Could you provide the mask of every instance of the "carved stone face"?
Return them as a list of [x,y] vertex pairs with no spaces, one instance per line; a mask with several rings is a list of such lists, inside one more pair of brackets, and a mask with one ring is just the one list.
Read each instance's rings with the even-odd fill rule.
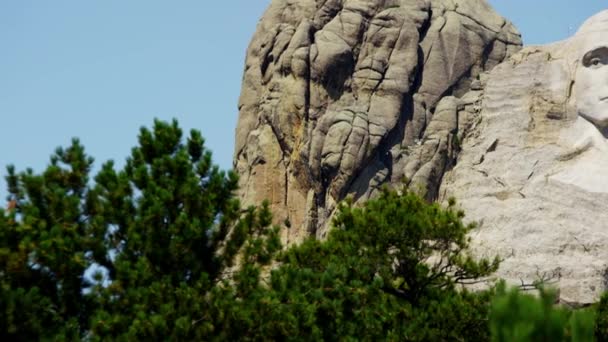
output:
[[580,50],[582,54],[578,62],[577,70],[575,78],[574,90],[576,95],[576,106],[578,114],[592,123],[603,133],[608,133],[608,28],[606,11],[601,13],[602,15],[593,18],[582,27],[575,38],[581,41]]

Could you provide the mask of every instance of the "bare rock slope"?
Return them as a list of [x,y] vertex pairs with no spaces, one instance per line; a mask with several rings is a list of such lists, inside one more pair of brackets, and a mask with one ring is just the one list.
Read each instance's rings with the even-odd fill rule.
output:
[[451,164],[459,144],[459,125],[469,122],[479,109],[480,91],[467,92],[470,88],[479,89],[478,75],[492,68],[520,49],[520,35],[510,23],[501,17],[483,0],[273,0],[259,24],[248,51],[240,103],[234,162],[241,179],[241,196],[245,204],[256,204],[265,199],[270,201],[275,218],[291,227],[283,232],[284,241],[296,242],[309,235],[323,236],[327,223],[338,202],[350,194],[357,200],[365,200],[384,183],[398,184],[405,179],[420,189],[430,198],[436,198],[443,175]]

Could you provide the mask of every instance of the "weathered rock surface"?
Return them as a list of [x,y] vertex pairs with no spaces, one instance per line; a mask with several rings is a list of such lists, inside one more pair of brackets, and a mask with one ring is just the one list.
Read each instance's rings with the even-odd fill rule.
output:
[[478,110],[461,122],[462,146],[456,165],[444,178],[440,198],[456,197],[470,220],[480,222],[472,236],[476,254],[489,256],[498,253],[504,260],[497,276],[516,284],[544,279],[560,288],[560,300],[567,303],[584,304],[595,302],[607,287],[608,274],[608,143],[605,134],[608,121],[608,10],[590,19],[573,38],[552,45],[526,48],[482,78],[482,90],[469,94],[480,99]]
[[263,17],[248,50],[236,133],[235,168],[241,177],[241,194],[244,204],[256,204],[268,198],[277,222],[286,222],[291,228],[284,231],[283,237],[286,242],[296,242],[309,235],[323,236],[328,219],[339,201],[349,195],[364,201],[384,183],[399,184],[405,179],[434,199],[444,173],[452,161],[458,146],[458,126],[468,122],[479,109],[480,90],[465,95],[470,88],[479,89],[478,75],[490,69],[521,48],[521,37],[511,24],[494,12],[484,0],[274,0]]

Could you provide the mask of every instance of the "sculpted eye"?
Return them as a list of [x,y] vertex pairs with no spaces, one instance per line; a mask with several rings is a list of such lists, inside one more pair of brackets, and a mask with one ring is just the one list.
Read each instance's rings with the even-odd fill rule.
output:
[[588,68],[599,68],[605,65],[608,65],[608,47],[604,46],[592,50],[585,54],[582,60],[583,65]]

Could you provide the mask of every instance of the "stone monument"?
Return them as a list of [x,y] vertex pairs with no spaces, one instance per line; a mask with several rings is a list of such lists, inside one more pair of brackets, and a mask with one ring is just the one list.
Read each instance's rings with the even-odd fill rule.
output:
[[402,186],[403,182],[429,199],[445,202],[454,197],[465,212],[467,220],[479,223],[471,235],[474,254],[492,257],[497,254],[504,260],[496,276],[516,285],[543,281],[560,288],[560,301],[582,306],[596,301],[608,287],[608,48],[608,11],[601,12],[584,23],[578,32],[569,39],[544,46],[521,47],[521,38],[513,26],[493,11],[485,0],[273,0],[260,22],[248,50],[239,109],[234,165],[240,176],[241,197],[245,206],[269,199],[276,221],[284,226],[282,237],[285,243],[296,243],[308,236],[324,237],[337,203],[349,196],[362,203],[384,185]]
[[462,149],[454,168],[445,175],[441,188],[441,201],[455,196],[470,220],[479,222],[479,226],[472,235],[476,253],[482,255],[499,254],[504,260],[497,276],[517,285],[542,280],[559,287],[562,302],[582,305],[592,303],[607,289],[608,280],[608,114],[608,11],[604,11],[587,20],[571,39],[544,46],[527,47],[483,77],[478,111],[461,127]]

